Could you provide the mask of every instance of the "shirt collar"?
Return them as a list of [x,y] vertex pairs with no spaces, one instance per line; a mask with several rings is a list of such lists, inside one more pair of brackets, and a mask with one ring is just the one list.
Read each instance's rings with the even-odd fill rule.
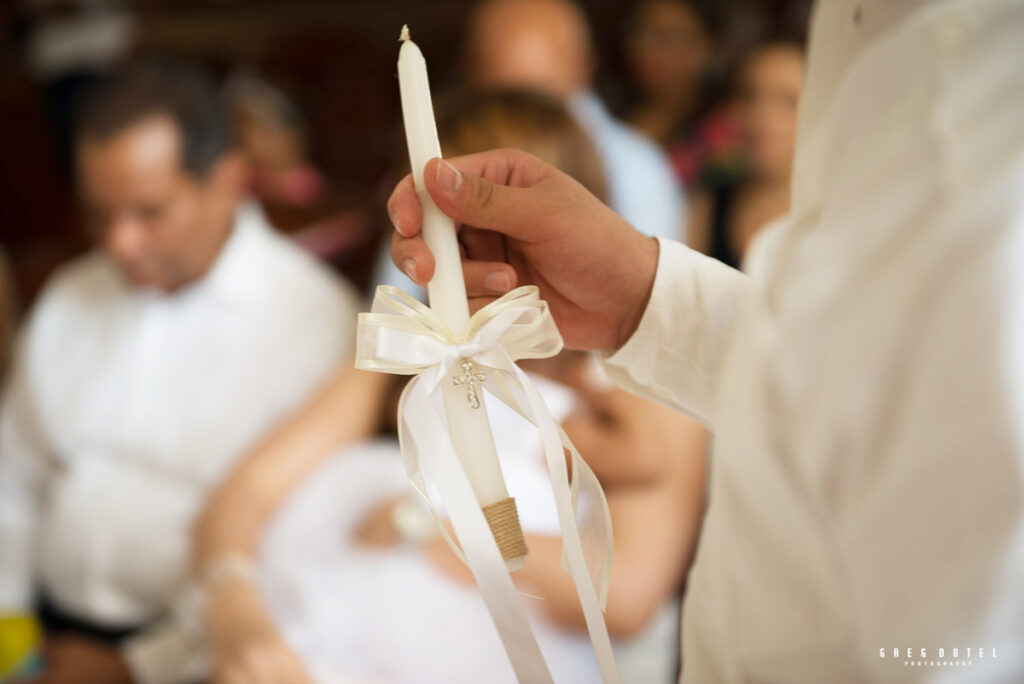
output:
[[584,123],[599,126],[606,124],[611,118],[600,98],[592,90],[583,90],[568,97],[567,105],[577,119]]
[[246,199],[238,207],[230,234],[211,269],[204,277],[181,292],[182,298],[192,298],[197,296],[210,297],[229,305],[243,305],[252,299],[253,293],[257,290],[254,286],[259,276],[262,238],[271,229],[263,212],[255,202]]

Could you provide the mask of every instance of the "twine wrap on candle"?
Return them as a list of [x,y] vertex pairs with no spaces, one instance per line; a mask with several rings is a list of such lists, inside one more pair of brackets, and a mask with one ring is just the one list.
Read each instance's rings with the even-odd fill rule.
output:
[[[482,510],[451,442],[442,396],[442,383],[451,383],[466,359],[483,370],[481,387],[535,425],[540,433],[562,534],[562,566],[573,578],[604,682],[615,684],[619,680],[603,616],[612,556],[612,529],[608,505],[597,478],[552,416],[532,380],[514,363],[517,359],[550,357],[562,350],[562,338],[535,286],[519,287],[474,313],[464,334],[457,337],[434,311],[395,287],[379,286],[370,313],[359,314],[356,367],[367,370],[416,376],[405,387],[399,403],[399,436],[406,473],[435,516],[440,531],[458,558],[472,571],[519,681],[544,684],[552,680],[502,556],[526,550],[511,497]],[[426,471],[443,501],[458,540],[457,544],[441,522],[424,478]],[[505,532],[514,525],[515,540],[504,542]],[[566,461],[566,451],[571,458],[571,479]],[[498,541],[490,529],[498,529]]]
[[482,510],[504,560],[518,558],[526,555],[528,551],[520,523],[514,498],[510,497],[503,500],[484,506]]

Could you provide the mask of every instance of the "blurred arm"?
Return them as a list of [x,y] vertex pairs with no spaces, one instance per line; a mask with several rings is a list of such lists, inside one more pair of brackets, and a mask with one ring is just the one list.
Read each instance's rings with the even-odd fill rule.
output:
[[688,447],[677,437],[691,422],[670,408],[637,397],[622,389],[614,388],[596,391],[583,387],[576,389],[586,400],[561,423],[582,456],[601,482],[617,489],[629,486],[646,486],[663,479],[672,462],[688,452]]
[[[704,509],[707,433],[699,424],[676,414],[661,425],[662,443],[663,448],[672,451],[659,478],[647,486],[611,489],[608,494],[615,539],[614,553],[605,618],[610,634],[616,638],[633,638],[644,630],[666,601],[673,600],[680,590],[695,547]],[[528,539],[530,551],[525,568],[517,574],[517,579],[546,599],[540,606],[552,620],[566,627],[584,631],[585,623],[571,578],[560,566],[562,540],[550,537]]]
[[202,614],[212,658],[213,681],[275,681],[275,673],[288,672],[289,681],[307,681],[303,665],[278,632],[257,588],[243,577],[233,577],[210,586],[206,581],[205,572],[220,560],[235,555],[254,558],[265,527],[275,511],[320,462],[341,445],[367,438],[377,430],[383,401],[390,376],[355,369],[350,358],[312,401],[271,433],[268,438],[242,458],[209,499],[197,522],[193,539],[193,571],[205,601]]
[[301,483],[312,469],[339,446],[368,437],[378,429],[382,399],[388,383],[388,375],[356,370],[351,359],[345,362],[330,382],[303,408],[271,433],[268,438],[242,458],[211,496],[199,518],[194,533],[193,568],[200,569],[217,557],[231,553],[253,556],[267,521],[296,486]]

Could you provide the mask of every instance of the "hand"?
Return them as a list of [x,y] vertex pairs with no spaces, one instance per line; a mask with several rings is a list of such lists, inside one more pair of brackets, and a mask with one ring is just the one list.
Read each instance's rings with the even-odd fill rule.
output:
[[[615,350],[635,331],[650,295],[657,263],[657,241],[645,237],[570,177],[526,153],[513,150],[498,150],[444,160],[433,159],[425,166],[425,187],[442,212],[453,218],[460,227],[459,238],[464,251],[463,271],[472,310],[476,309],[518,285],[535,284],[548,304],[569,348]],[[398,184],[388,202],[389,215],[396,228],[392,244],[392,260],[416,282],[424,286],[433,275],[434,260],[420,234],[422,210],[409,175]]]
[[244,581],[233,581],[220,586],[208,596],[206,622],[212,656],[213,671],[212,680],[213,684],[311,684],[312,680],[304,663],[283,639],[264,609],[259,594]]
[[116,647],[93,639],[75,635],[63,634],[47,638],[44,647],[44,671],[40,677],[32,680],[33,684],[131,684],[133,679],[127,663]]
[[395,546],[402,540],[394,525],[393,518],[395,509],[406,497],[402,496],[389,499],[373,509],[358,525],[353,535],[354,541],[359,545],[371,548],[383,549]]

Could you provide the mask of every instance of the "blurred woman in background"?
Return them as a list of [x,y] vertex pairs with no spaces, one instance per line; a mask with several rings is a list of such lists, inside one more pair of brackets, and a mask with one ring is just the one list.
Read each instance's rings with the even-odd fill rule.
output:
[[735,173],[737,165],[737,143],[734,123],[717,98],[719,66],[715,58],[716,36],[714,15],[701,4],[692,0],[643,0],[636,4],[628,19],[624,48],[632,93],[625,115],[630,124],[656,141],[665,149],[681,181],[689,188]]
[[226,94],[231,109],[236,136],[249,170],[250,192],[261,202],[294,206],[309,206],[321,200],[326,188],[326,181],[310,159],[307,127],[301,112],[282,91],[263,78],[251,73],[239,73],[228,79]]
[[769,40],[756,46],[740,64],[736,107],[746,171],[734,182],[719,183],[691,200],[688,242],[690,246],[739,269],[747,248],[754,236],[769,222],[787,213],[789,206],[791,173],[796,137],[798,104],[805,72],[805,54],[801,44],[791,40]]
[[313,134],[304,114],[286,91],[255,71],[240,70],[228,79],[225,88],[237,144],[247,167],[249,193],[256,199],[275,227],[290,236],[293,241],[329,265],[362,290],[370,273],[364,262],[366,255],[374,249],[377,236],[374,225],[363,211],[354,210],[337,186],[328,180],[310,143]]
[[[393,421],[398,382],[387,399],[352,388],[374,374],[343,370],[322,398],[297,415],[250,454],[209,503],[195,533],[195,576],[207,599],[206,619],[216,682],[301,682],[329,671],[362,682],[505,681],[513,676],[469,573],[436,534],[433,522],[410,494],[395,441],[359,442],[375,421]],[[547,400],[605,487],[615,528],[616,543],[606,619],[611,633],[618,638],[620,666],[637,681],[666,682],[675,679],[679,594],[696,541],[703,509],[705,432],[697,423],[615,388],[596,375],[586,354],[565,354],[533,366],[557,382],[540,381]],[[522,419],[498,402],[488,403],[508,488],[518,500],[530,554],[525,569],[513,576],[526,591],[546,599],[526,606],[558,681],[592,682],[598,675],[571,580],[560,568],[559,528],[538,438]],[[523,91],[468,92],[442,104],[438,130],[446,156],[496,147],[518,146],[573,174],[592,191],[602,193],[604,176],[590,143],[563,105],[548,97]],[[260,544],[265,537],[259,578],[253,573]]]

